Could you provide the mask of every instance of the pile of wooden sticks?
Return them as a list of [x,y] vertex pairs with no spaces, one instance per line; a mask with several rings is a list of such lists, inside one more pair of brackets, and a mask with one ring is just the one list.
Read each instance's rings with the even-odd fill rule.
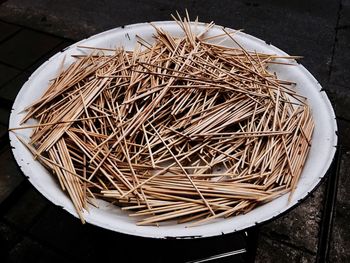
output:
[[[90,55],[76,55],[76,61],[53,80],[44,95],[28,108],[23,123],[32,118],[38,121],[37,125],[23,127],[34,129],[30,142],[26,144],[36,158],[56,175],[63,190],[67,191],[83,223],[83,209],[88,210],[88,203],[94,204],[96,198],[112,202],[129,211],[129,216],[138,217],[138,225],[157,225],[162,221],[175,220],[179,223],[190,222],[195,225],[219,217],[227,217],[247,212],[259,205],[295,189],[308,153],[314,125],[307,100],[294,91],[292,82],[281,80],[266,69],[271,63],[290,64],[282,62],[297,57],[282,57],[245,50],[235,39],[234,33],[223,30],[222,36],[206,37],[207,33],[214,24],[210,23],[202,33],[194,34],[187,19],[177,19],[185,37],[176,38],[156,26],[155,42],[151,44],[140,38],[134,51],[127,51],[121,48],[113,50],[94,48]],[[230,39],[236,47],[230,48],[212,43],[218,37]]]

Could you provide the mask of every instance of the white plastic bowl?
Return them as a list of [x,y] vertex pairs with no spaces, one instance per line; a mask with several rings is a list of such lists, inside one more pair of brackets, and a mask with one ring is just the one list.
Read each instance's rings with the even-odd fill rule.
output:
[[[159,227],[151,226],[135,226],[135,219],[128,216],[126,212],[122,211],[117,207],[101,200],[99,208],[90,207],[90,212],[84,212],[86,222],[111,230],[133,235],[157,238],[183,238],[206,237],[230,233],[244,229],[273,218],[294,206],[308,195],[320,182],[325,175],[333,159],[336,150],[337,140],[336,132],[337,128],[333,109],[325,93],[315,78],[299,63],[294,66],[274,66],[269,69],[275,71],[280,78],[297,82],[296,88],[299,93],[307,97],[311,106],[315,125],[310,152],[292,200],[288,204],[288,194],[280,197],[245,214],[225,219],[217,219],[203,225],[187,228],[185,224],[168,223],[167,225]],[[62,61],[65,56],[65,68],[75,60],[69,55],[82,54],[88,50],[78,48],[77,45],[111,48],[122,46],[126,49],[132,50],[136,42],[136,34],[149,41],[153,42],[152,36],[155,32],[154,28],[148,23],[141,23],[110,30],[81,41],[56,54],[37,69],[23,86],[16,98],[10,118],[9,127],[17,127],[24,116],[23,109],[40,97],[48,86],[48,82],[57,75]],[[16,161],[25,175],[29,180],[45,197],[58,206],[62,207],[77,218],[77,214],[69,198],[61,189],[55,178],[37,161],[33,159],[32,155],[13,133],[10,133],[10,139]],[[248,50],[253,50],[281,55],[288,55],[279,49],[245,33],[239,32],[235,34],[235,39]],[[153,22],[173,35],[181,36],[182,32],[176,22]],[[208,34],[215,35],[222,33],[222,27],[216,25]],[[233,42],[227,38],[218,39],[223,45],[234,46]],[[31,129],[16,132],[22,137],[29,138]],[[193,24],[193,30],[199,32],[204,29],[205,24]]]

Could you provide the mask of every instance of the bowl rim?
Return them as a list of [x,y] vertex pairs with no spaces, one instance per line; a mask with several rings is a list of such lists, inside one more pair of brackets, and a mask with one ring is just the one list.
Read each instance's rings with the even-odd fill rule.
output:
[[[190,233],[194,231],[188,231],[189,234],[180,234],[176,231],[170,235],[157,232],[147,231],[141,230],[150,226],[137,226],[133,229],[118,228],[109,224],[101,224],[87,217],[85,222],[107,229],[127,234],[146,237],[159,238],[194,238],[215,236],[235,232],[249,228],[253,226],[268,222],[288,212],[299,204],[309,196],[320,184],[327,174],[334,159],[338,139],[337,134],[337,126],[335,114],[331,104],[325,92],[319,83],[307,69],[299,63],[297,66],[313,82],[314,88],[320,92],[324,103],[332,120],[330,123],[333,135],[332,140],[333,147],[330,151],[327,163],[323,164],[323,168],[324,173],[315,180],[310,189],[297,199],[293,201],[281,211],[276,211],[268,217],[261,220],[252,221],[243,227],[233,228],[229,226],[223,230],[221,229],[211,229],[200,235]],[[68,50],[72,49],[90,40],[97,39],[116,32],[126,32],[130,30],[139,28],[150,27],[150,23],[138,23],[124,26],[108,30],[77,42],[58,52],[41,65],[31,76],[28,80],[22,87],[15,100],[10,115],[9,127],[11,127],[15,121],[14,114],[23,89],[25,87],[31,85],[31,81],[36,75],[41,73],[47,65],[55,58],[63,54]],[[53,197],[48,195],[41,187],[38,187],[37,182],[30,176],[30,172],[24,164],[20,151],[16,150],[18,141],[14,134],[10,132],[9,134],[10,144],[12,148],[12,152],[18,165],[31,184],[47,199],[51,202],[67,211],[77,218],[78,216],[73,207],[63,205],[55,201]],[[255,42],[269,46],[281,54],[288,55],[288,54],[276,47],[258,38],[243,32],[238,32],[238,34]],[[175,26],[176,22],[172,21],[158,21],[152,23],[159,27]],[[198,22],[196,25],[203,26],[208,24]],[[214,28],[227,28],[215,24]]]

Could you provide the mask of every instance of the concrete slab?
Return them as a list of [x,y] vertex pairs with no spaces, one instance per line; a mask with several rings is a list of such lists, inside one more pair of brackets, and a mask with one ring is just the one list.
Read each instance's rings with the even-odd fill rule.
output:
[[6,127],[7,130],[9,119],[10,111],[11,110],[6,108],[0,107],[0,125],[2,125]]
[[4,42],[0,44],[0,61],[4,62],[12,66],[23,70],[27,68],[37,61],[41,57],[61,43],[61,39],[45,34],[31,30],[23,29],[11,38]]
[[15,202],[4,212],[3,217],[7,222],[9,222],[18,229],[25,231],[38,219],[38,217],[44,210],[47,206],[49,202],[40,194],[32,187],[28,188],[23,194],[21,194],[19,198],[15,200]]
[[4,139],[3,138],[7,135],[7,127],[4,125],[0,124],[0,141]]
[[350,220],[349,206],[340,208],[338,203],[336,214],[336,218],[333,224],[332,237],[330,244],[331,245],[329,257],[329,262],[335,263],[339,263],[348,262],[350,257],[350,235],[349,218]]
[[350,122],[339,118],[338,120],[337,118],[338,132],[338,145],[342,145],[344,147],[348,149],[350,148],[350,135],[349,137],[350,131]]
[[2,221],[0,221],[0,255],[2,260],[8,258],[8,254],[11,249],[22,237],[22,235],[12,227],[10,226],[6,223]]
[[144,1],[104,1],[104,5],[92,0],[82,2],[65,0],[60,2],[39,0],[9,0],[0,7],[0,18],[22,24],[29,24],[35,28],[77,40],[90,36],[99,32],[126,24],[162,20],[171,20],[170,14],[177,10],[183,13],[186,7],[193,18],[199,16],[200,21],[209,22],[214,20],[216,24],[238,29],[243,28],[248,33],[263,39],[273,44],[291,54],[305,56],[302,62],[316,77],[323,84],[328,80],[329,64],[331,60],[335,30],[334,26],[337,20],[338,2],[329,0],[320,2],[315,0],[309,1],[298,1],[282,2],[273,0],[248,2],[227,0],[214,2],[210,1]]
[[349,191],[350,185],[350,180],[349,176],[350,172],[350,151],[346,151],[341,157],[341,165],[339,175],[339,180],[338,187],[336,208],[335,215],[333,223],[333,227],[331,244],[329,258],[329,262],[348,262],[350,255],[350,227],[349,223],[350,219],[350,195]]
[[350,0],[342,0],[341,3],[340,17],[339,22],[339,28],[350,27]]
[[[0,73],[1,71],[0,78],[0,87],[2,86],[12,79],[21,72],[18,70],[14,68],[0,63]],[[1,48],[1,43],[0,46]]]
[[350,48],[350,28],[345,27],[339,29],[337,33],[337,38],[332,66],[332,71],[330,77],[330,81],[335,84],[342,85],[350,89],[350,84],[349,86],[350,78],[350,71],[349,67],[350,63],[350,58],[346,53]]
[[327,86],[327,93],[330,99],[335,110],[336,116],[344,120],[344,119],[350,121],[350,113],[348,109],[348,108],[350,104],[350,94],[349,90],[350,86],[349,87],[345,87],[334,84],[330,84],[328,85]]
[[3,98],[9,101],[14,101],[19,91],[22,87],[25,82],[27,81],[31,74],[33,72],[44,62],[50,58],[52,56],[58,52],[63,50],[66,47],[73,43],[72,42],[64,40],[62,40],[64,41],[52,50],[47,53],[43,56],[42,56],[32,65],[25,71],[21,73],[1,87],[0,88],[0,98]]
[[264,236],[260,238],[260,239],[256,257],[255,263],[265,263],[288,262],[309,263],[314,263],[316,259],[315,255],[309,253],[298,249],[293,248],[282,243],[278,240],[272,240]]
[[0,31],[1,33],[0,38],[0,42],[13,35],[18,31],[19,31],[20,27],[12,24],[7,23],[0,21]]
[[10,101],[14,101],[18,93],[22,86],[28,79],[30,75],[31,74],[27,72],[23,72],[9,82],[7,84],[0,88],[0,97]]
[[278,240],[285,244],[289,244],[293,247],[305,248],[306,249],[313,253],[317,253],[319,229],[319,224],[321,221],[323,199],[324,201],[325,184],[322,184],[310,197],[297,207],[285,215],[261,227],[261,233],[267,237]]
[[[52,206],[46,211],[42,215],[30,231],[31,235],[41,240],[46,244],[59,250],[69,255],[74,259],[93,261],[105,261],[110,262],[111,258],[104,251],[113,251],[117,248],[124,253],[118,254],[118,261],[123,262],[185,262],[196,259],[200,259],[217,254],[227,252],[245,247],[247,236],[243,233],[239,233],[203,239],[187,240],[178,240],[170,239],[164,240],[137,237],[117,233],[90,225],[82,225],[80,221],[61,209]],[[244,255],[228,257],[225,261],[218,262],[244,262]],[[150,248],[156,248],[156,251],[150,252]],[[137,253],[134,251],[137,246]]]
[[64,257],[61,253],[57,253],[53,251],[49,248],[43,246],[39,243],[29,238],[25,237],[22,241],[17,244],[11,251],[8,258],[8,262],[43,262],[41,263],[48,262],[52,263],[57,262],[74,262],[70,259]]
[[[32,1],[26,0],[22,1],[14,0],[4,3],[0,8],[0,17],[8,21],[16,22],[21,25],[30,23],[33,27],[47,32],[51,32],[58,35],[73,39],[81,39],[101,31],[112,28],[131,23],[142,22],[154,20],[160,20],[169,19],[169,10],[163,10],[164,15],[159,17],[159,10],[157,4],[151,1],[141,1],[137,0],[125,1],[106,1],[102,4],[92,0],[84,1],[73,1],[65,0],[60,3],[53,1],[46,1],[42,0]],[[158,19],[154,19],[158,16]]]
[[350,171],[350,149],[343,149],[346,151],[342,154],[341,159],[341,161],[339,175],[339,180],[337,194],[337,204],[340,204],[340,208],[341,207],[346,205],[350,207],[350,191],[349,193],[350,185],[350,175],[349,177]]
[[33,65],[29,67],[26,71],[30,73],[34,72],[38,67],[52,56],[61,51],[68,46],[74,43],[73,41],[67,40],[62,38],[61,40],[62,42],[57,46],[44,55],[39,58]]
[[9,147],[5,147],[7,148],[1,152],[0,155],[0,165],[1,169],[0,176],[0,203],[2,203],[24,179],[24,177],[19,170],[15,161],[13,158],[12,154]]
[[350,67],[349,69],[350,62],[350,58],[347,54],[350,49],[350,0],[343,0],[341,5],[339,22],[337,30],[336,42],[335,45],[333,61],[332,66],[332,71],[330,77],[330,81],[336,84],[342,85],[350,89],[350,83],[349,85],[350,77]]
[[[303,25],[304,29],[308,29],[312,24],[316,25],[320,22],[315,20],[319,19],[328,23],[336,21],[337,3],[328,0],[321,3],[315,0],[305,2],[301,1],[281,2],[277,0],[248,2],[227,0],[214,2],[210,1],[161,1],[157,0],[149,1],[134,0],[130,1],[106,1],[102,4],[92,0],[82,2],[65,0],[61,2],[40,0],[9,0],[0,7],[2,19],[19,22],[32,22],[32,25],[46,31],[51,31],[60,35],[64,33],[69,34],[70,38],[79,39],[93,33],[124,24],[169,19],[171,13],[177,11],[182,12],[187,8],[192,17],[199,15],[202,21],[215,20],[216,23],[231,27],[242,26],[242,22],[248,24],[262,25],[257,23],[261,19],[265,19],[263,24],[270,25],[271,29],[278,27],[287,31],[291,27],[290,20],[298,19],[294,14],[299,14],[312,21]],[[296,30],[292,33],[303,33],[304,30]],[[280,23],[272,23],[277,19]],[[9,13],[15,14],[11,18]],[[302,26],[293,24],[293,26]]]

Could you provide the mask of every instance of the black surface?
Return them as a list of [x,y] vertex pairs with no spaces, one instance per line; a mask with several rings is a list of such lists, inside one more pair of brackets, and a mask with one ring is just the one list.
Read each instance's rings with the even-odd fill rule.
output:
[[1,71],[0,78],[0,86],[5,84],[12,79],[17,75],[21,72],[20,71],[10,66],[5,65],[0,63],[0,73]]
[[338,181],[339,180],[340,158],[342,150],[339,146],[331,169],[330,177],[327,183],[326,200],[324,207],[322,222],[320,229],[320,235],[316,260],[317,263],[326,262],[329,260],[329,245],[332,233],[332,229],[334,213],[336,201]]
[[[233,234],[211,238],[188,240],[175,240],[170,239],[164,240],[136,237],[117,233],[99,228],[92,225],[82,225],[78,219],[72,220],[72,216],[65,212],[51,206],[40,218],[30,231],[31,235],[35,237],[39,240],[45,240],[50,247],[54,247],[68,255],[73,259],[92,260],[101,260],[105,262],[113,262],[116,256],[121,262],[137,262],[141,261],[150,262],[182,262],[205,257],[245,247],[247,241],[244,233]],[[236,262],[244,262],[242,257],[235,257]],[[113,253],[107,253],[104,251],[116,251],[120,251],[117,256]]]
[[19,171],[18,167],[16,163],[13,158],[12,153],[9,146],[7,145],[4,149],[0,149],[0,160],[1,165],[0,180],[0,204],[6,200],[11,194],[21,183],[24,179],[24,178]]
[[30,73],[28,72],[22,72],[17,76],[6,84],[1,87],[0,90],[0,98],[1,98],[10,102],[13,102],[15,99],[20,89],[21,89],[23,85],[28,79],[30,75]]
[[0,38],[0,42],[1,42],[9,38],[18,31],[20,30],[20,27],[18,26],[3,22],[0,21],[0,33],[1,31]]
[[0,44],[0,61],[18,69],[23,70],[29,67],[44,55],[60,44],[62,41],[61,39],[38,32],[26,29],[22,29],[6,41]]

